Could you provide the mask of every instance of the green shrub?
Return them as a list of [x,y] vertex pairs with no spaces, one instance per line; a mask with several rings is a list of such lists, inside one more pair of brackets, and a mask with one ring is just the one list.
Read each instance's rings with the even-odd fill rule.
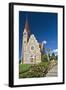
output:
[[28,70],[25,72],[21,72],[19,75],[20,78],[26,78],[39,77],[45,77],[46,73],[48,72],[47,69],[47,65],[43,63],[39,63],[41,64],[35,64],[30,66],[29,70]]
[[48,58],[46,54],[44,55],[42,55],[41,58],[42,62],[48,62]]

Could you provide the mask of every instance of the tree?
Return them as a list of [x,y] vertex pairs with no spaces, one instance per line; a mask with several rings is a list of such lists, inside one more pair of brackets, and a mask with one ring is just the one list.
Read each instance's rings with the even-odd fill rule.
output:
[[21,58],[19,61],[19,65],[21,62]]
[[45,55],[42,55],[41,58],[42,62],[47,62],[48,60],[46,53]]
[[54,60],[52,59],[56,60],[56,57],[54,53],[52,53],[52,57],[51,55],[50,60]]
[[52,53],[52,56],[55,57],[55,55],[56,54]]

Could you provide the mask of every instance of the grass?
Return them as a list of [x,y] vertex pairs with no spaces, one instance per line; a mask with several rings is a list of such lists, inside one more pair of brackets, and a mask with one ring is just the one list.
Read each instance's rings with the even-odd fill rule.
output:
[[20,64],[19,67],[19,73],[23,73],[29,70],[29,69],[31,65],[29,64]]

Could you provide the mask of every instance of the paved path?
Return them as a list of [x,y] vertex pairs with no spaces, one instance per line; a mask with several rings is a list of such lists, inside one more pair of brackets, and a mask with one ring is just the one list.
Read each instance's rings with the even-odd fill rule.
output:
[[50,69],[46,75],[46,77],[56,77],[58,72],[57,73],[58,68],[57,70],[57,65],[56,65],[51,69]]

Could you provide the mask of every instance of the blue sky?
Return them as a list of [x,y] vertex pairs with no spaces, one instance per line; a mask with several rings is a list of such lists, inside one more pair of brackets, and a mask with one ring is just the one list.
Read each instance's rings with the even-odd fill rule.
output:
[[57,13],[51,13],[45,12],[47,13],[43,12],[29,12],[19,11],[19,58],[21,58],[22,46],[22,36],[23,38],[22,33],[23,33],[26,20],[26,15],[28,18],[29,28],[31,33],[34,34],[39,43],[43,42],[41,41],[46,41],[47,42],[45,46],[47,48],[51,48],[53,50],[57,49],[57,41],[58,35],[57,37],[58,33],[58,32],[57,28],[58,30],[57,21],[58,23],[57,19],[58,21],[57,17],[58,19]]

